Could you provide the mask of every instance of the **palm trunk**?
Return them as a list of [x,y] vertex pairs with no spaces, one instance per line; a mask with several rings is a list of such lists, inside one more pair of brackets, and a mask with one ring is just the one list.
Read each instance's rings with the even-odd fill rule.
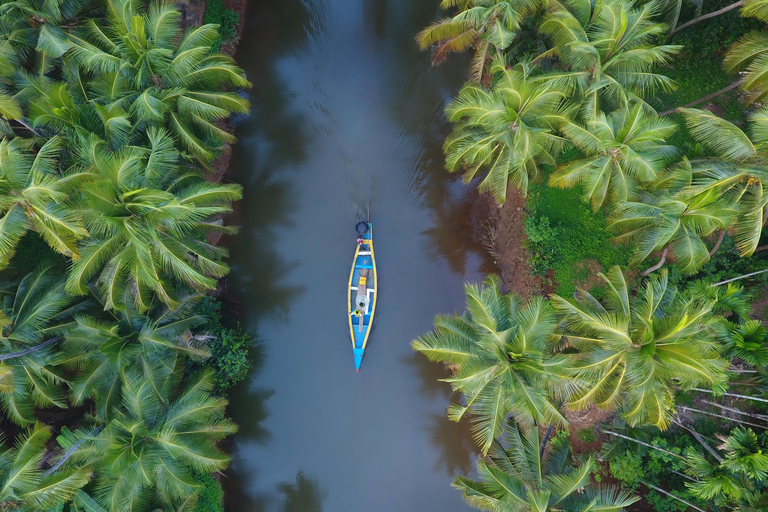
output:
[[[764,399],[745,395],[730,393],[725,392],[721,395],[726,396],[737,398],[741,398],[749,400],[760,401],[758,402],[768,403],[768,399]],[[691,390],[705,393],[714,394],[713,391],[700,388],[691,388]]]
[[[723,459],[706,441],[699,433],[692,428],[687,427],[680,422],[675,421],[675,424],[690,432],[693,437],[719,462],[717,463],[722,463]],[[682,409],[684,407],[679,407]]]
[[665,111],[659,114],[659,117],[663,117],[675,112],[680,108],[688,108],[710,100],[720,95],[735,89],[741,85],[744,81],[743,79],[733,83],[726,87],[694,101],[680,107]]
[[[45,477],[53,473],[59,469],[75,452],[83,443],[90,439],[83,437],[74,444],[55,465],[50,468],[44,472],[42,476]],[[101,425],[93,430],[91,434],[93,436],[97,435],[105,426]]]
[[706,415],[723,419],[743,425],[751,426],[757,428],[768,430],[768,427],[749,422],[743,421],[714,413],[684,406],[677,406],[679,409]]
[[684,473],[674,470],[670,470],[672,473],[677,475],[685,479],[687,479],[694,482],[698,482],[699,480]]
[[23,119],[14,119],[13,121],[17,122],[19,124],[25,128],[36,136],[41,136],[39,132],[38,132],[30,125]]
[[742,275],[735,278],[730,279],[726,280],[710,285],[712,287],[717,286],[746,278],[750,277],[767,272],[768,272],[768,268],[764,270],[758,271]]
[[4,361],[12,358],[21,357],[40,350],[60,340],[62,338],[56,337],[30,348],[20,351],[7,354],[0,355],[0,361]]
[[720,233],[720,235],[716,243],[712,249],[709,253],[710,256],[713,256],[720,247],[726,233],[725,229]]
[[748,413],[732,407],[728,407],[724,405],[714,402],[706,400],[702,400],[702,402],[712,406],[714,406],[724,410],[752,418],[758,420],[764,421],[768,421],[768,415],[754,414]]
[[720,15],[742,6],[744,2],[741,0],[726,7],[710,13],[700,16],[681,25],[676,28],[670,32],[669,36],[670,38],[676,33],[694,24]]
[[547,429],[546,431],[543,439],[540,446],[540,457],[543,457],[546,446],[550,439],[553,430],[553,426],[554,425],[550,424]]
[[601,431],[605,434],[631,441],[643,446],[665,453],[684,460],[684,457],[680,455],[651,444],[640,441],[634,438],[617,433],[612,431],[601,429]]
[[641,480],[640,482],[644,485],[654,490],[672,498],[683,503],[689,507],[694,509],[700,512],[706,512],[706,511],[680,498],[673,494],[658,487],[654,485]]
[[661,258],[661,259],[657,264],[653,266],[641,273],[642,276],[646,276],[650,274],[652,272],[660,268],[666,261],[667,255],[670,247],[666,247],[663,252]]

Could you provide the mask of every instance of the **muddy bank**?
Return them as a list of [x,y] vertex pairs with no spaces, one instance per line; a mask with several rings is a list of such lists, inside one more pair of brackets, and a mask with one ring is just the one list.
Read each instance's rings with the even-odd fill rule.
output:
[[480,235],[483,243],[497,266],[503,283],[504,291],[513,292],[525,299],[544,292],[542,281],[541,277],[533,275],[530,267],[528,253],[525,247],[525,242],[527,238],[525,231],[525,218],[527,213],[525,196],[517,189],[511,186],[508,188],[506,202],[501,206],[497,204],[490,194],[477,194],[477,200],[485,219]]

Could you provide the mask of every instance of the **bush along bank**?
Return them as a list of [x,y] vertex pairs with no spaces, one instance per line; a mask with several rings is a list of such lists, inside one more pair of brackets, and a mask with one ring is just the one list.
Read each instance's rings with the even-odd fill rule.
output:
[[[760,1],[706,4],[705,15],[684,4],[603,0],[588,5],[569,0],[555,5],[470,2],[448,6],[447,17],[425,28],[416,38],[423,49],[432,48],[433,64],[440,64],[452,51],[474,53],[468,82],[445,109],[453,130],[445,142],[446,165],[505,208],[523,209],[528,215],[493,215],[524,223],[530,268],[551,294],[503,295],[495,277],[480,286],[467,284],[467,312],[462,316],[439,316],[434,331],[414,341],[414,349],[453,369],[452,386],[460,398],[447,410],[451,420],[469,421],[483,458],[478,464],[479,481],[459,477],[454,483],[470,504],[485,510],[505,510],[511,505],[539,510],[585,510],[595,506],[668,510],[764,510],[768,504],[765,473],[753,464],[764,465],[767,340],[763,324],[767,265],[764,239],[766,159],[765,63],[766,19]],[[545,481],[531,480],[525,464],[538,467],[542,462],[563,472]],[[508,289],[533,277],[501,268]],[[559,464],[572,448],[578,455],[572,468]],[[516,231],[497,225],[495,233]]]
[[182,28],[179,11],[169,3],[121,1],[87,4],[65,0],[54,4],[6,4],[0,29],[3,50],[0,99],[0,205],[0,262],[4,299],[1,312],[0,399],[4,428],[1,501],[3,508],[36,511],[221,510],[220,488],[212,475],[225,468],[230,458],[218,445],[237,428],[225,415],[224,382],[235,382],[248,372],[247,348],[253,342],[242,330],[222,327],[213,298],[204,298],[228,272],[225,250],[209,241],[209,234],[235,232],[219,220],[241,196],[240,185],[211,181],[212,161],[234,139],[216,125],[233,113],[247,113],[248,102],[230,90],[251,85],[232,59],[212,48],[221,35],[214,25]]

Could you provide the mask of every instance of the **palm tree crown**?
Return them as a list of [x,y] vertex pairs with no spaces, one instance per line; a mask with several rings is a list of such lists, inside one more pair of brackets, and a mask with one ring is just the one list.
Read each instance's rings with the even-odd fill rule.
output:
[[524,17],[541,8],[546,3],[539,0],[443,0],[440,5],[442,9],[457,8],[459,12],[451,18],[445,18],[427,27],[418,34],[416,39],[422,50],[434,44],[432,65],[440,64],[451,52],[461,52],[474,47],[475,53],[472,66],[472,79],[479,84],[487,65],[493,56],[498,55],[509,47],[515,39],[516,34]]
[[666,145],[665,140],[675,132],[676,126],[673,122],[648,113],[639,102],[632,107],[626,106],[607,115],[601,112],[594,118],[588,119],[585,125],[568,122],[561,128],[564,134],[586,157],[560,166],[550,178],[550,185],[566,187],[582,184],[585,198],[591,200],[594,210],[599,209],[606,201],[621,202],[637,197],[638,184],[652,182],[667,160],[677,152],[674,146]]
[[139,373],[142,379],[150,382],[157,394],[183,355],[198,360],[207,358],[210,354],[205,345],[206,338],[192,335],[189,330],[199,325],[205,320],[192,312],[194,301],[188,298],[178,309],[173,310],[162,304],[156,305],[145,314],[135,311],[130,299],[125,301],[125,309],[105,312],[101,317],[77,316],[77,325],[69,332],[65,342],[67,357],[63,363],[79,370],[71,385],[73,402],[78,405],[84,402],[86,398],[93,398],[96,405],[96,417],[107,420],[114,418],[119,409],[123,385],[127,381],[127,372]]
[[82,307],[82,303],[76,303],[66,294],[63,281],[53,269],[44,269],[29,274],[17,282],[6,283],[0,291],[1,302],[0,321],[2,327],[0,342],[4,346],[0,357],[8,363],[0,365],[2,377],[0,381],[0,401],[7,416],[16,424],[29,424],[34,422],[34,407],[66,407],[65,395],[61,385],[65,380],[56,368],[61,362],[61,353],[51,349],[52,345],[61,340],[74,323],[72,316]]
[[565,421],[548,392],[552,391],[556,397],[568,386],[567,381],[562,376],[562,358],[545,359],[543,351],[556,323],[552,310],[540,296],[525,303],[512,294],[504,295],[499,292],[500,281],[492,275],[481,288],[469,284],[465,286],[468,313],[462,316],[438,316],[435,320],[435,331],[413,341],[413,348],[434,361],[446,363],[452,367],[454,375],[446,380],[455,390],[463,393],[466,405],[451,404],[448,416],[456,422],[468,413],[473,415],[473,433],[484,454],[488,451],[510,414],[521,424],[531,426],[532,422],[545,423],[554,421],[564,425]]
[[82,191],[82,216],[90,237],[80,243],[81,258],[73,262],[68,275],[68,291],[80,294],[87,293],[90,280],[94,277],[106,300],[106,308],[121,307],[126,288],[134,290],[134,300],[140,311],[149,308],[151,293],[156,293],[163,302],[176,308],[179,304],[174,287],[175,281],[198,290],[215,289],[216,278],[227,274],[228,266],[219,260],[227,251],[204,241],[205,234],[212,231],[229,232],[234,231],[212,220],[213,216],[231,211],[230,202],[241,197],[240,186],[207,182],[195,172],[180,174],[174,165],[177,155],[167,134],[150,129],[151,147],[146,150],[131,146],[113,154],[98,139],[80,150],[85,162],[102,179]]
[[74,171],[65,173],[58,173],[58,156],[61,141],[55,137],[48,140],[36,153],[32,153],[22,139],[0,140],[0,224],[0,268],[5,267],[14,253],[21,237],[30,229],[35,230],[57,252],[75,258],[79,255],[75,242],[88,234],[77,215],[73,212],[69,202],[71,194],[84,184],[90,177],[87,173]]
[[229,86],[248,87],[249,83],[231,58],[214,52],[211,45],[219,35],[214,24],[192,28],[182,35],[178,23],[179,13],[171,3],[153,1],[145,11],[137,0],[114,0],[107,3],[106,25],[90,19],[79,29],[69,34],[69,45],[64,60],[64,74],[67,81],[66,90],[48,89],[38,84],[33,88],[44,93],[32,110],[35,124],[49,124],[59,129],[68,124],[57,119],[61,114],[60,98],[70,97],[71,109],[87,111],[79,117],[97,121],[103,128],[99,132],[114,150],[127,143],[143,139],[150,127],[163,127],[169,131],[183,152],[204,166],[208,166],[221,144],[234,141],[232,136],[216,125],[216,121],[227,117],[233,112],[247,112],[248,102],[235,93],[221,91]]
[[751,138],[737,126],[705,110],[691,109],[681,109],[691,135],[714,154],[716,158],[703,158],[692,161],[691,185],[681,192],[688,196],[714,198],[718,204],[737,209],[738,217],[734,224],[734,240],[742,256],[751,255],[757,247],[763,227],[768,203],[768,159],[765,154],[768,149],[768,108],[763,108],[751,114],[748,118]]
[[43,463],[46,453],[46,446],[51,437],[51,429],[37,423],[19,437],[14,447],[0,453],[0,504],[3,508],[28,512],[48,510],[61,510],[61,505],[70,499],[77,491],[88,483],[91,476],[91,470],[81,468],[67,469],[59,471],[43,471]]
[[669,286],[667,270],[663,270],[660,276],[652,275],[635,297],[631,297],[625,278],[617,265],[605,275],[599,274],[607,286],[607,297],[603,304],[585,290],[579,290],[573,302],[556,295],[550,296],[554,307],[564,318],[564,336],[570,346],[579,350],[578,354],[572,356],[574,370],[583,387],[570,397],[570,405],[580,409],[595,404],[601,407],[616,407],[622,409],[622,416],[630,425],[649,424],[664,429],[675,415],[673,393],[677,386],[685,389],[704,384],[720,390],[727,380],[725,373],[728,363],[719,357],[708,326],[711,319],[712,302],[693,299]]
[[635,244],[634,262],[639,263],[656,251],[669,250],[673,258],[682,269],[689,273],[695,272],[711,258],[704,241],[705,237],[724,230],[731,225],[738,212],[730,206],[714,200],[712,195],[701,195],[689,198],[671,194],[666,189],[652,193],[643,193],[637,201],[618,203],[609,217],[608,229],[618,234],[614,240],[620,243],[630,242]]
[[541,31],[551,36],[555,47],[538,58],[544,58],[554,55],[566,70],[557,74],[560,80],[566,81],[576,87],[583,99],[582,105],[585,118],[592,118],[602,110],[617,108],[631,100],[642,100],[647,94],[659,89],[670,90],[674,84],[669,78],[652,72],[654,66],[665,64],[682,47],[674,45],[655,45],[654,40],[664,33],[665,25],[651,21],[657,10],[655,2],[644,3],[639,9],[624,0],[597,0],[593,5],[587,2],[567,1],[560,4],[545,20],[541,26]]
[[111,512],[136,512],[158,508],[171,510],[193,510],[199,486],[193,479],[192,471],[213,472],[225,467],[229,458],[216,447],[217,442],[236,431],[235,425],[224,417],[225,399],[212,396],[213,385],[208,374],[200,374],[189,377],[184,385],[179,385],[178,381],[183,367],[178,367],[162,384],[159,395],[150,381],[128,371],[122,386],[122,402],[116,416],[95,437],[91,432],[79,431],[70,433],[60,440],[65,447],[76,447],[75,451],[64,467],[90,466],[95,468],[96,498],[100,505]]
[[500,442],[494,442],[487,459],[478,461],[477,466],[481,481],[475,481],[462,477],[455,478],[454,486],[462,491],[466,502],[477,508],[494,512],[584,512],[599,510],[619,512],[640,498],[630,496],[629,492],[611,487],[597,487],[590,483],[590,474],[596,464],[592,457],[581,460],[578,466],[574,466],[571,461],[570,447],[569,443],[550,443],[546,456],[537,428],[523,433],[517,426],[511,425],[505,430],[505,448]]
[[463,167],[465,171],[464,180],[469,183],[482,168],[488,172],[478,186],[480,191],[489,191],[499,203],[503,203],[506,198],[507,187],[509,183],[526,193],[529,180],[539,175],[539,166],[543,163],[555,165],[554,159],[563,141],[553,132],[570,117],[570,108],[565,99],[565,91],[552,84],[533,83],[530,77],[531,70],[526,64],[519,64],[507,69],[501,61],[495,61],[490,71],[497,75],[490,90],[470,85],[464,87],[454,101],[447,106],[446,112],[450,121],[457,123],[444,145],[448,170],[453,172]]

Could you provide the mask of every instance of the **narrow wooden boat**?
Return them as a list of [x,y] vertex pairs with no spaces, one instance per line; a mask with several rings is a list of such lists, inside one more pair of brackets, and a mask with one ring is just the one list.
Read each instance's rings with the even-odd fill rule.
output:
[[357,245],[349,280],[348,295],[348,318],[356,371],[359,371],[364,353],[370,334],[373,323],[376,304],[377,276],[372,235],[372,224],[366,221],[357,224],[358,234]]

